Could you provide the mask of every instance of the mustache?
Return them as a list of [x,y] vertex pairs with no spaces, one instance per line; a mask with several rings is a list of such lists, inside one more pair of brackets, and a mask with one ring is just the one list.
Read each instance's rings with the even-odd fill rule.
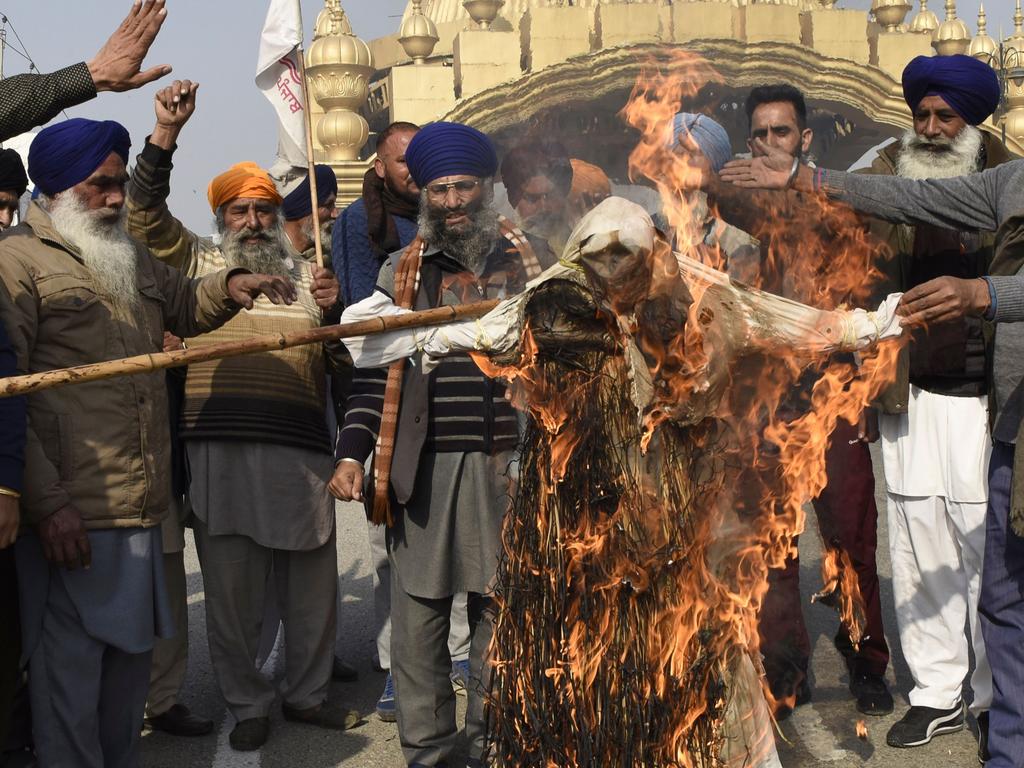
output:
[[237,240],[254,239],[270,242],[272,238],[266,230],[255,230],[248,227],[244,227],[233,234],[233,238]]
[[954,145],[954,140],[944,136],[931,138],[915,135],[913,139],[909,142],[909,147],[915,149],[937,149],[947,151],[951,150]]

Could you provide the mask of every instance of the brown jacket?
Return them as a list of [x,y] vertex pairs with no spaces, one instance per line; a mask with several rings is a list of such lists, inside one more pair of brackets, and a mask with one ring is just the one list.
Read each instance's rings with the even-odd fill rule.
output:
[[[896,224],[876,219],[870,219],[871,233],[887,245],[887,258],[878,266],[886,278],[875,287],[879,300],[889,293],[908,290],[906,278],[908,265],[913,253],[915,234],[915,227],[903,224]],[[909,397],[910,359],[909,348],[904,346],[898,355],[895,380],[879,395],[876,404],[883,413],[897,414],[906,412]],[[861,172],[872,175],[896,175],[897,161],[901,142],[895,141],[879,151],[871,166]],[[987,132],[982,133],[986,161],[983,169],[991,168],[1014,159],[999,140]],[[995,239],[995,233],[982,233],[978,255],[984,263],[991,264]]]
[[[75,248],[62,239],[41,207],[31,204],[24,223],[0,235],[0,313],[17,352],[19,373],[31,373],[160,351],[165,328],[181,337],[191,337],[222,325],[240,309],[227,295],[227,271],[194,281],[153,258],[142,246],[137,246],[139,305],[131,314],[115,307],[95,290],[89,271],[80,261]],[[78,509],[87,528],[147,527],[159,524],[168,510],[171,473],[170,441],[165,378],[163,371],[43,390],[29,395],[25,479],[22,507],[25,523],[36,523],[69,503]]]

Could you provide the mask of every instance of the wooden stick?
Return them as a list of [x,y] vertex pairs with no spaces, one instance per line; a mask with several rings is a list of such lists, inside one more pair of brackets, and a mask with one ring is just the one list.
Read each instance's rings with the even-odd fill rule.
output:
[[310,108],[311,100],[306,73],[304,50],[301,42],[296,52],[302,83],[304,102],[304,116],[306,139],[308,174],[312,207],[314,242],[317,267],[324,268],[324,263],[323,247],[321,238],[317,182],[315,174],[315,165],[314,148],[312,134],[312,117]]
[[282,350],[286,348],[396,330],[439,325],[459,320],[480,317],[499,305],[497,299],[477,303],[440,307],[396,316],[380,317],[362,321],[329,326],[308,330],[259,336],[235,342],[226,342],[170,352],[160,352],[13,377],[0,378],[0,398],[32,393],[58,386],[89,382],[126,375],[136,375],[173,367],[261,352]]
[[306,142],[307,162],[312,208],[315,254],[317,267],[324,268],[323,248],[321,240],[317,184],[315,174],[315,161],[312,128],[312,116],[311,109],[312,101],[306,73],[304,46],[304,35],[301,6],[301,0],[295,0],[295,9],[299,31],[299,42],[297,48],[297,61],[300,74],[303,96],[303,108]]

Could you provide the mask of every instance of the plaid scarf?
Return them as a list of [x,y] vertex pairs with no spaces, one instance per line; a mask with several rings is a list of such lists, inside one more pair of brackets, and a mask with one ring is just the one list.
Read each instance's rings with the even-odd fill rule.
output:
[[[404,358],[389,365],[374,461],[374,496],[372,505],[371,520],[375,525],[385,524],[390,527],[394,521],[390,503],[390,476],[397,432],[405,363]],[[418,234],[402,254],[395,272],[394,301],[399,308],[412,310],[419,290],[422,260],[428,244]],[[541,274],[542,269],[536,254],[523,232],[503,216],[499,220],[502,236],[512,244],[513,250],[519,253],[527,280],[532,280]]]

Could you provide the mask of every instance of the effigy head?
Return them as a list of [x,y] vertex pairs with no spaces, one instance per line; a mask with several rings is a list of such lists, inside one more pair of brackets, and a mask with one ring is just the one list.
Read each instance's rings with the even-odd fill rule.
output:
[[652,219],[641,206],[619,197],[608,197],[580,220],[570,235],[562,256],[562,263],[582,270],[599,303],[617,314],[627,313],[648,294],[652,278],[651,258],[656,242],[656,232]]

